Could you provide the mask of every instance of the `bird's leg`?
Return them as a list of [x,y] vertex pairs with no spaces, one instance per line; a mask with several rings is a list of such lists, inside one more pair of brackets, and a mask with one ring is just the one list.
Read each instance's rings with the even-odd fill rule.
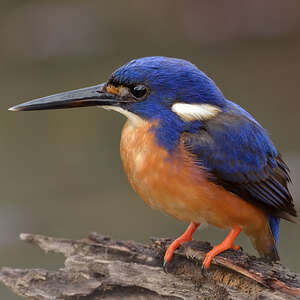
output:
[[211,250],[207,253],[202,265],[202,269],[207,270],[210,266],[212,259],[217,255],[224,251],[229,249],[238,250],[240,249],[240,246],[236,245],[234,245],[234,242],[237,236],[238,236],[242,229],[240,226],[237,226],[232,228],[222,243],[216,246]]
[[164,269],[166,268],[167,264],[171,261],[174,251],[184,243],[192,240],[192,236],[193,234],[200,224],[201,223],[196,223],[192,222],[188,227],[186,231],[179,237],[171,243],[166,252],[164,258]]

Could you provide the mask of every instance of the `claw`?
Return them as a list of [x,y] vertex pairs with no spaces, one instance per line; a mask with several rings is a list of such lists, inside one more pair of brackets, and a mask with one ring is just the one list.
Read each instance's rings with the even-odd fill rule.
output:
[[195,230],[197,229],[200,224],[196,223],[191,223],[187,229],[184,234],[183,234],[178,238],[172,242],[170,246],[168,248],[165,254],[164,259],[163,267],[166,272],[167,266],[167,265],[171,260],[173,256],[175,250],[179,247],[184,243],[192,240],[192,236]]
[[202,264],[201,269],[201,274],[203,277],[207,277],[208,273],[208,269]]
[[169,263],[165,260],[164,259],[163,266],[163,270],[167,275],[168,271],[167,268]]

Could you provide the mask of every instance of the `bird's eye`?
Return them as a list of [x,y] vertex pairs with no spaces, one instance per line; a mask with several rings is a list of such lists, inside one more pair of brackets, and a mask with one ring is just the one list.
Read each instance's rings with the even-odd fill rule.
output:
[[139,85],[132,87],[130,90],[133,96],[138,99],[142,98],[146,95],[147,91],[147,88],[143,85]]

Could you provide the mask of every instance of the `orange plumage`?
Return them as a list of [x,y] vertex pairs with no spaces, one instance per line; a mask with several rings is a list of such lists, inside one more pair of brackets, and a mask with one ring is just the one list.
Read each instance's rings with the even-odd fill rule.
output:
[[260,254],[266,255],[270,253],[274,244],[273,237],[270,231],[268,220],[262,210],[212,182],[208,180],[208,173],[194,162],[193,156],[180,145],[174,153],[170,154],[156,143],[153,128],[159,124],[140,120],[137,124],[127,120],[122,132],[120,150],[125,171],[133,188],[150,207],[160,210],[180,220],[198,223],[205,222],[223,229],[239,226],[249,235]]

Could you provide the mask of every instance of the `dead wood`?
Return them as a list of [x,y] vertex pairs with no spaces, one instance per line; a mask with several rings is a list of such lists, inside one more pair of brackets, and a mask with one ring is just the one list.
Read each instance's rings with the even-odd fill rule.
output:
[[164,252],[171,239],[152,239],[152,243],[148,245],[130,241],[116,241],[93,232],[88,238],[80,240],[74,240],[30,234],[21,234],[22,240],[36,244],[46,252],[62,253],[65,257],[65,266],[57,271],[50,271],[42,269],[15,269],[3,267],[0,272],[0,280],[17,294],[28,299],[71,299],[90,300],[107,299],[111,300],[124,299],[152,300],[161,299],[173,300],[204,299],[300,299],[300,275],[289,271],[287,268],[278,263],[269,263],[263,260],[252,257],[241,251],[228,251],[216,257],[207,275],[203,276],[201,272],[201,264],[206,252],[212,248],[207,242],[193,241],[186,244],[177,251],[168,269],[168,273],[164,272],[161,266]]

